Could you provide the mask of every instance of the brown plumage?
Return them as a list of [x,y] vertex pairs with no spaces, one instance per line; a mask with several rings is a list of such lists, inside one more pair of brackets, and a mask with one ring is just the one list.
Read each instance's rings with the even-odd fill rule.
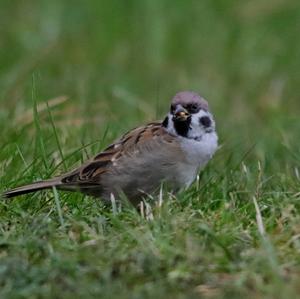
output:
[[[209,112],[207,102],[197,94],[192,92],[180,92],[172,99],[170,112],[163,122],[154,122],[134,129],[126,133],[118,140],[93,158],[74,170],[53,179],[37,182],[10,190],[4,193],[4,197],[8,198],[44,189],[50,189],[54,187],[61,190],[74,191],[79,191],[85,194],[103,198],[109,202],[112,194],[116,197],[124,193],[132,203],[137,204],[143,196],[150,194],[159,189],[162,183],[167,184],[173,190],[190,185],[196,177],[198,170],[204,166],[212,156],[217,147],[217,137],[212,116]],[[203,117],[209,118],[211,126],[202,125],[209,122],[203,122]]]
[[[160,122],[155,123],[151,123],[143,127],[137,128],[127,133],[119,140],[94,157],[94,158],[73,171],[53,179],[38,182],[28,185],[16,188],[6,192],[4,196],[8,198],[35,191],[55,187],[60,190],[79,191],[89,195],[100,196],[109,201],[111,193],[118,194],[116,193],[123,192],[133,201],[141,196],[141,194],[152,193],[157,187],[163,179],[168,177],[168,173],[160,170],[167,165],[161,165],[160,160],[165,156],[164,160],[168,161],[170,157],[176,158],[182,153],[174,136],[168,133],[162,126]],[[149,182],[149,167],[153,168],[152,174],[156,176],[156,180]],[[163,146],[164,149],[158,154],[156,150]],[[175,163],[170,162],[169,168],[175,167]],[[139,189],[139,185],[143,185],[143,189]]]

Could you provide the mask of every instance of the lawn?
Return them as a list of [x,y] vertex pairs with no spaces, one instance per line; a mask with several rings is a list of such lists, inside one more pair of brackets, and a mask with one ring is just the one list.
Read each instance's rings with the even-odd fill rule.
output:
[[59,192],[57,197],[51,190],[0,202],[0,298],[296,298],[300,292],[300,70],[300,2],[296,0],[255,0],[251,1],[223,0],[131,0],[127,1],[1,0],[0,7],[0,190],[60,174],[94,155],[126,131],[142,123],[162,118],[168,109],[171,97],[180,90],[195,90],[207,99],[215,116],[221,148],[190,189],[172,197],[165,191],[149,205],[147,215],[142,215],[125,203],[115,209],[103,205],[99,200],[74,193]]

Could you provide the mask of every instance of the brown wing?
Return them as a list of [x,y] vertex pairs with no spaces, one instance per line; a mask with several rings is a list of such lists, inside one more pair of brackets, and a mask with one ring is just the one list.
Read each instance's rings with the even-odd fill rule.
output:
[[117,165],[120,158],[126,155],[130,155],[134,153],[134,150],[142,145],[146,145],[149,139],[162,138],[167,142],[174,142],[174,136],[170,135],[162,126],[161,122],[154,122],[142,127],[136,128],[128,132],[120,139],[108,147],[102,152],[95,156],[94,158],[77,169],[63,176],[61,182],[64,184],[77,184],[84,188],[84,185],[88,186],[92,186],[96,184],[100,184],[101,179],[101,175],[109,171],[111,167]]
[[[108,172],[113,168],[118,168],[121,158],[127,155],[134,156],[136,149],[143,147],[153,152],[153,141],[158,140],[170,143],[174,142],[174,136],[170,135],[162,126],[160,122],[152,123],[145,126],[134,129],[125,134],[121,139],[108,147],[102,152],[97,155],[91,160],[80,167],[68,173],[50,180],[36,182],[25,186],[18,187],[3,194],[7,198],[43,189],[48,189],[54,187],[64,190],[75,191],[81,191],[84,193],[96,196],[102,196],[105,189],[109,188],[111,186],[102,186],[101,182],[102,178],[102,175]],[[113,189],[115,184],[121,184],[122,178],[120,177],[121,182],[115,182],[111,188]]]

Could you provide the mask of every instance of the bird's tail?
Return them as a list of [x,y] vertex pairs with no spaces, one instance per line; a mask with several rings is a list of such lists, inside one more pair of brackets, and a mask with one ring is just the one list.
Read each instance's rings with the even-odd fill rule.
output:
[[51,180],[40,181],[36,182],[26,185],[15,188],[7,191],[2,194],[3,197],[6,198],[10,198],[24,194],[30,193],[33,192],[40,190],[46,189],[50,189],[53,187],[59,187],[57,186],[61,185],[61,181],[58,179],[49,179]]

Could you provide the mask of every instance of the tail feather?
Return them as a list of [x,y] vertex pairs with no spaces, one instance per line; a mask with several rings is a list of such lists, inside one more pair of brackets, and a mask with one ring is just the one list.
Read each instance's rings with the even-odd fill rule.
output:
[[2,196],[5,198],[10,198],[24,194],[30,193],[33,192],[40,190],[46,189],[50,189],[50,188],[59,186],[61,183],[61,181],[56,179],[52,179],[52,180],[39,181],[28,185],[18,187],[4,192]]

